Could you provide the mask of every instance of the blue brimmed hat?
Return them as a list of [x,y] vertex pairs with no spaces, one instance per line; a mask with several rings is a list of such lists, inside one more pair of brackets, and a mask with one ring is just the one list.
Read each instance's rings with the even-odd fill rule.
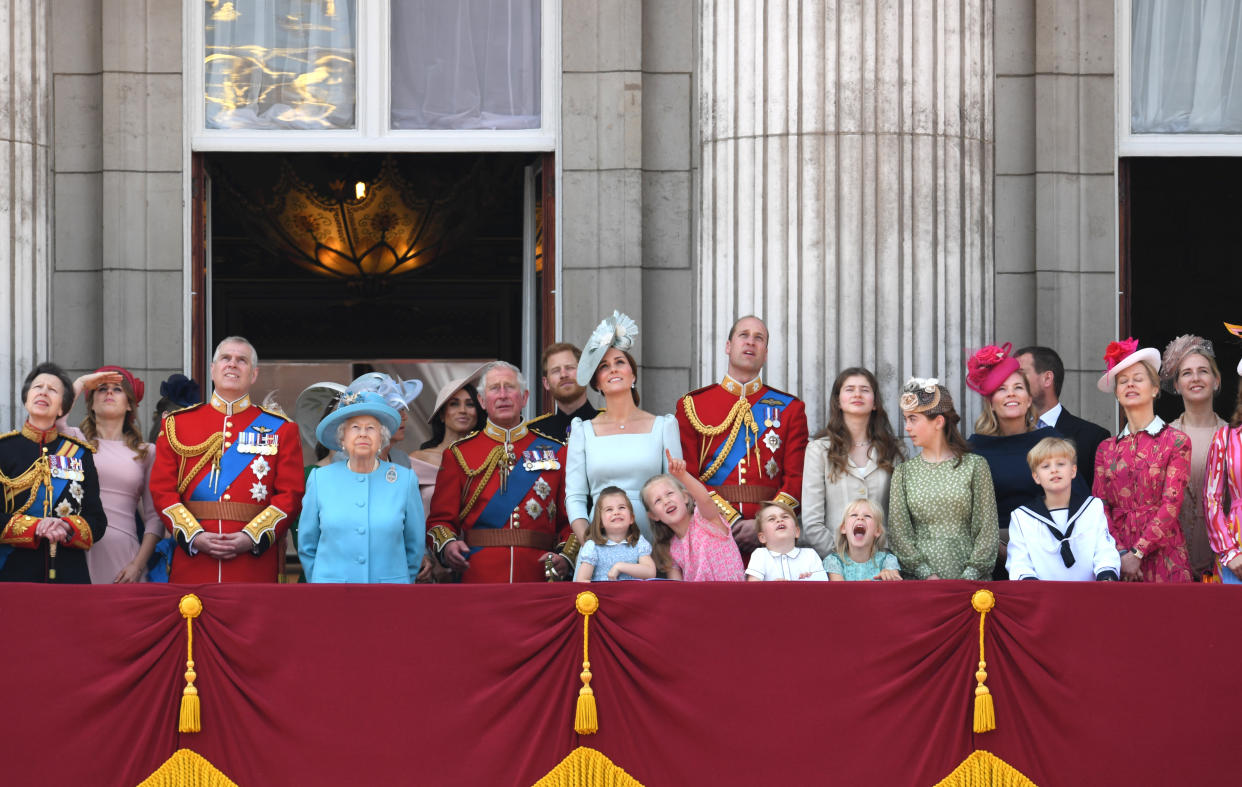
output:
[[638,327],[634,320],[626,315],[614,310],[613,314],[601,321],[585,344],[578,365],[576,378],[579,385],[586,386],[591,384],[600,363],[608,349],[614,347],[621,351],[626,352],[630,350],[638,333]]
[[362,375],[354,380],[347,388],[348,392],[360,393],[364,391],[372,391],[379,394],[393,407],[397,409],[408,409],[409,404],[419,395],[423,388],[422,380],[402,380],[381,372],[371,372]]
[[341,450],[336,433],[339,425],[356,416],[365,415],[373,416],[392,433],[396,431],[400,424],[400,415],[382,396],[371,391],[364,391],[360,393],[346,393],[341,396],[337,409],[325,417],[316,427],[316,437],[321,444],[332,450]]

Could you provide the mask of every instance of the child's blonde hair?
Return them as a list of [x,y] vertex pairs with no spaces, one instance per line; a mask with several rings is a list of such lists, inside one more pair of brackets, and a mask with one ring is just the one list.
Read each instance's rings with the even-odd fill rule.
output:
[[1063,457],[1068,458],[1076,467],[1076,448],[1072,441],[1057,437],[1049,437],[1043,439],[1032,448],[1027,455],[1027,460],[1032,473],[1044,462],[1052,458]]
[[608,539],[604,532],[603,523],[603,502],[606,497],[619,496],[624,500],[625,507],[629,512],[631,519],[625,540],[628,545],[633,546],[637,545],[641,533],[636,521],[633,506],[624,490],[615,486],[610,486],[603,489],[595,499],[592,517],[586,536],[599,546],[603,546],[607,544]]
[[871,545],[868,559],[873,557],[878,549],[886,548],[886,531],[884,525],[884,513],[882,509],[866,498],[858,498],[848,505],[843,513],[842,521],[838,524],[835,541],[836,552],[841,558],[849,557],[848,536],[844,533],[843,528],[851,513],[863,505],[867,507],[872,511],[873,520],[876,524],[876,536]]
[[647,511],[653,539],[652,550],[652,557],[660,571],[667,574],[673,565],[670,546],[674,534],[671,528],[655,516],[648,499],[648,489],[663,480],[669,483],[685,497],[688,511],[694,512],[694,503],[683,483],[670,474],[664,473],[653,476],[646,481],[640,491],[640,497]]

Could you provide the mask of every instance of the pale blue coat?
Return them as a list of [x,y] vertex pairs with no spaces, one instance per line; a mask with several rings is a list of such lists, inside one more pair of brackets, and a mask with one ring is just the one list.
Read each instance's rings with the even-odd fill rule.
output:
[[344,461],[315,468],[308,477],[298,532],[299,556],[308,582],[339,583],[413,583],[419,570],[425,547],[425,518],[417,477],[410,469],[381,460],[376,470],[368,474],[354,473]]

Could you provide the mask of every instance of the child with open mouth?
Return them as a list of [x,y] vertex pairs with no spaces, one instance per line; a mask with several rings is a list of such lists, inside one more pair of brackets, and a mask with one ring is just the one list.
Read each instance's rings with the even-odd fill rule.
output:
[[867,499],[857,499],[847,507],[836,537],[836,552],[824,557],[823,567],[831,581],[879,580],[884,581],[898,581],[902,580],[898,558],[883,549],[884,530],[882,509],[874,505]]
[[813,549],[796,547],[796,542],[800,535],[800,530],[796,516],[790,506],[778,501],[768,501],[761,504],[756,513],[757,535],[761,547],[752,553],[746,572],[748,581],[797,581],[801,580],[826,581],[827,577],[821,561]]

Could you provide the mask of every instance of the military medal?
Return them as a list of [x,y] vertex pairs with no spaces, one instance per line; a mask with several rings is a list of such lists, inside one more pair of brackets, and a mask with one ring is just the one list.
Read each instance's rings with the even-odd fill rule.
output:
[[774,459],[769,459],[764,468],[769,478],[775,479],[780,469]]
[[73,506],[66,500],[62,500],[56,507],[54,511],[59,518],[64,518],[74,514]]
[[266,486],[262,483],[256,481],[252,486],[250,490],[253,499],[258,502],[261,502],[265,500],[268,494]]
[[270,465],[264,457],[260,456],[250,463],[250,468],[256,478],[262,480],[270,471]]
[[526,512],[532,519],[536,519],[543,511],[543,509],[539,502],[533,499],[529,499],[524,507]]
[[536,494],[542,499],[546,500],[551,491],[550,486],[546,480],[541,477],[535,483],[533,488]]
[[766,415],[763,422],[765,427],[770,428],[774,425],[772,420],[773,412],[772,408],[768,407],[766,411]]
[[763,443],[767,446],[772,453],[774,453],[781,447],[781,441],[779,436],[775,430],[769,430],[763,438]]
[[69,487],[69,492],[80,505],[82,502],[84,494],[83,488],[79,482],[75,480]]

